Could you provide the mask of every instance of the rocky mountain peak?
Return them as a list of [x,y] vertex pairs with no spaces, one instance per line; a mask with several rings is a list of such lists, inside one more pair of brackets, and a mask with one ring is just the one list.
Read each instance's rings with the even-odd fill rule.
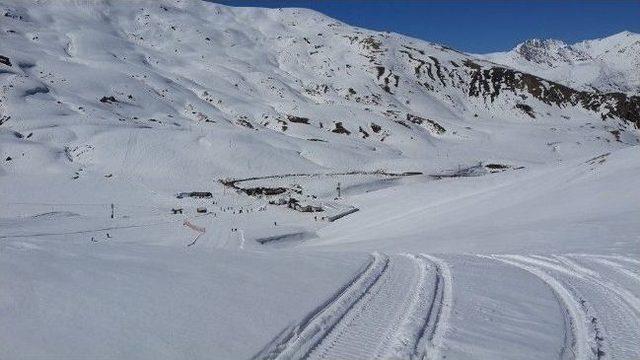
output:
[[530,39],[518,45],[513,51],[522,57],[524,60],[543,65],[554,67],[559,63],[569,63],[581,61],[587,61],[592,58],[586,53],[572,47],[561,40],[551,39]]

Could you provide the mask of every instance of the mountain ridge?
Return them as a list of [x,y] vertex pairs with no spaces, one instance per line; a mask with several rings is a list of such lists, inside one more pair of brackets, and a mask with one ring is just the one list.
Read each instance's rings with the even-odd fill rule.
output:
[[519,44],[510,51],[478,55],[482,58],[548,79],[579,90],[603,92],[621,92],[633,95],[640,95],[640,77],[637,70],[640,66],[640,35],[626,30],[606,37],[580,41],[573,44],[567,44],[561,40],[549,39],[531,39]]
[[[1,64],[3,128],[18,134],[34,133],[27,143],[25,138],[5,149],[2,156],[15,158],[16,149],[39,142],[42,162],[51,165],[47,152],[68,154],[53,161],[57,166],[66,159],[96,167],[120,168],[111,161],[108,133],[120,129],[137,132],[150,130],[194,136],[200,133],[218,140],[206,142],[237,147],[236,139],[250,139],[267,153],[287,152],[288,163],[281,164],[281,171],[289,172],[291,166],[308,169],[399,166],[403,170],[414,170],[416,164],[442,167],[444,162],[475,162],[499,153],[520,162],[550,161],[558,156],[551,146],[559,128],[564,128],[563,157],[570,158],[612,147],[638,143],[638,97],[620,93],[599,93],[575,89],[439,45],[399,35],[355,28],[310,10],[238,8],[195,1],[167,1],[134,3],[36,2],[39,7],[16,1],[3,4],[2,46],[0,52],[12,65]],[[521,126],[540,129],[540,137],[524,153],[512,152],[510,143],[521,135],[508,134]],[[212,163],[212,158],[205,161],[218,173],[253,175],[253,170]],[[248,160],[255,148],[243,145],[235,156]],[[140,137],[137,146],[157,148],[163,153],[154,140]],[[51,125],[69,130],[69,136],[47,134]],[[195,161],[171,148],[181,164],[195,165]],[[256,169],[270,169],[267,161],[262,159]],[[508,126],[509,131],[496,132],[493,128]],[[116,163],[128,161],[128,150]],[[89,124],[97,133],[79,129]],[[18,171],[13,161],[7,171]],[[233,138],[219,139],[223,131]],[[580,149],[586,141],[593,149]],[[482,140],[491,133],[493,142]],[[331,151],[345,156],[330,156]]]

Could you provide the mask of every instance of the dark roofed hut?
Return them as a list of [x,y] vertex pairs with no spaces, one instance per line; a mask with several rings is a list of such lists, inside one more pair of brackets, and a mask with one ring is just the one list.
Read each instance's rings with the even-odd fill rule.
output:
[[177,198],[183,198],[187,197],[198,198],[212,198],[212,193],[210,192],[182,192],[177,195]]

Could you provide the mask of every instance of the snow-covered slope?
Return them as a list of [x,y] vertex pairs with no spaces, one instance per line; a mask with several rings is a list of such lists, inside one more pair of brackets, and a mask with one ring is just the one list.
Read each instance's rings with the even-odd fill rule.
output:
[[[639,213],[640,191],[636,190],[640,174],[640,148],[636,146],[594,158],[587,158],[559,166],[543,167],[532,170],[524,169],[509,176],[491,176],[445,179],[427,186],[418,183],[354,196],[352,200],[361,208],[361,217],[349,222],[335,223],[321,230],[322,239],[312,245],[332,244],[332,249],[336,246],[381,249],[387,246],[414,252],[424,246],[424,233],[429,234],[429,246],[433,252],[462,253],[478,252],[511,253],[520,251],[535,252],[550,251],[560,253],[564,252],[597,253],[603,249],[628,251],[635,248],[640,224],[637,220]],[[455,195],[443,197],[442,193]],[[394,197],[403,201],[393,201]]]
[[640,34],[625,31],[620,33],[600,39],[588,40],[572,44],[567,44],[559,40],[548,40],[532,39],[518,45],[511,51],[480,55],[482,58],[548,79],[578,89],[590,91],[613,92],[622,92],[636,95],[640,94],[640,75],[638,71],[640,64]]
[[[493,65],[441,46],[399,36],[352,28],[312,11],[231,8],[213,4],[188,1],[117,3],[47,2],[34,7],[20,1],[3,5],[2,40],[2,93],[3,143],[4,173],[21,174],[43,169],[73,177],[76,171],[92,175],[152,179],[167,190],[180,191],[186,184],[218,176],[247,176],[296,170],[386,168],[413,170],[450,159],[450,166],[499,156],[517,162],[552,161],[637,143],[640,101],[636,97],[579,92],[524,73]],[[185,169],[190,178],[170,176],[178,168]],[[523,130],[528,138],[525,146],[520,142]],[[559,141],[560,152],[547,144]]]
[[[0,1],[0,358],[280,358],[446,358],[450,359],[639,358],[640,306],[638,215],[640,99],[632,88],[632,76],[597,75],[611,85],[597,90],[512,63],[496,64],[497,58],[470,55],[426,41],[353,27],[307,9],[237,8],[193,0],[133,1]],[[628,75],[639,66],[613,54],[635,51],[631,34],[569,47],[556,42],[533,45],[527,58],[577,65],[585,55]]]

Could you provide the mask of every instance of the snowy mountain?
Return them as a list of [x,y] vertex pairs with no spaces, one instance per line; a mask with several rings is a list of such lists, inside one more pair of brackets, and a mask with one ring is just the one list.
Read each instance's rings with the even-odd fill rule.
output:
[[600,39],[588,40],[569,45],[559,40],[548,40],[532,39],[518,45],[511,51],[480,55],[482,58],[548,79],[573,88],[589,91],[610,92],[622,92],[637,96],[640,92],[640,75],[637,70],[640,66],[640,34],[625,31],[614,35]]
[[[636,96],[578,91],[539,77],[489,63],[450,49],[406,37],[353,28],[317,13],[300,10],[235,9],[212,4],[179,1],[174,2],[132,4],[53,2],[31,7],[22,2],[4,6],[2,53],[6,60],[2,67],[3,76],[2,113],[5,136],[18,139],[4,146],[2,155],[16,160],[5,162],[7,172],[38,171],[43,167],[94,169],[98,172],[164,178],[177,167],[193,167],[194,178],[222,174],[230,176],[251,175],[256,171],[279,172],[295,169],[335,168],[348,169],[363,165],[370,169],[393,166],[413,171],[415,161],[432,163],[439,152],[474,149],[455,161],[484,161],[491,155],[507,153],[510,161],[534,161],[557,158],[548,143],[566,131],[566,157],[585,153],[575,145],[607,149],[612,141],[622,146],[637,143],[637,127],[640,122],[640,102]],[[541,134],[531,140],[532,147],[514,154],[509,144],[528,123]],[[484,142],[487,128],[496,125],[506,129],[492,134],[496,141]],[[271,158],[255,159],[257,153],[276,155],[288,160],[274,165]],[[130,156],[145,153],[141,166],[128,166]],[[252,147],[240,146],[227,163],[227,148],[250,142]],[[166,133],[175,139],[172,147],[163,147]],[[236,165],[252,159],[251,169]],[[174,191],[183,180],[173,181]]]
[[638,35],[629,33],[572,45],[556,41],[530,41],[505,54],[473,55],[421,40],[353,27],[308,9],[235,8],[196,0],[131,1],[0,1],[0,358],[257,358],[420,358],[441,359],[639,358],[640,325],[640,238],[640,191],[640,100],[638,89]]

